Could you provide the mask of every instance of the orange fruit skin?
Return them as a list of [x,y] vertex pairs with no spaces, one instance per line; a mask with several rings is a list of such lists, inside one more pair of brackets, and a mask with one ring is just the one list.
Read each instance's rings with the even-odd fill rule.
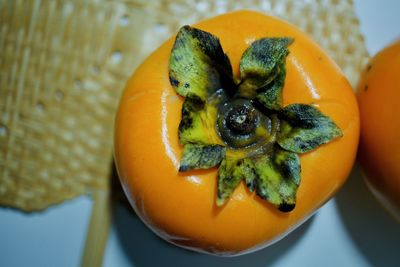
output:
[[283,213],[246,189],[244,183],[240,184],[227,204],[218,208],[215,203],[216,198],[217,168],[207,170],[178,173],[178,167],[183,148],[178,143],[177,131],[181,116],[182,98],[177,95],[170,84],[168,76],[168,63],[174,37],[165,43],[150,56],[136,71],[127,83],[126,88],[122,96],[116,118],[115,131],[115,161],[121,181],[135,211],[146,224],[157,234],[166,240],[179,246],[202,252],[226,256],[240,255],[262,248],[280,239],[308,218],[340,188],[348,176],[353,164],[357,149],[359,133],[359,117],[356,99],[348,82],[339,69],[323,50],[295,27],[279,19],[248,11],[240,11],[219,16],[193,25],[219,37],[223,48],[230,58],[235,76],[239,74],[239,62],[242,54],[252,41],[264,37],[293,37],[296,41],[289,47],[290,53],[286,61],[287,73],[283,96],[284,106],[293,103],[313,103],[324,113],[332,118],[343,131],[343,136],[306,154],[301,155],[301,184],[298,190],[296,207],[291,213]]
[[398,40],[391,45],[385,48],[375,56],[371,60],[369,64],[363,73],[357,91],[357,96],[360,110],[361,130],[361,134],[359,156],[362,167],[365,173],[366,181],[373,193],[395,217],[400,223],[400,121],[399,117],[400,113],[400,106],[399,102],[400,96],[400,40]]

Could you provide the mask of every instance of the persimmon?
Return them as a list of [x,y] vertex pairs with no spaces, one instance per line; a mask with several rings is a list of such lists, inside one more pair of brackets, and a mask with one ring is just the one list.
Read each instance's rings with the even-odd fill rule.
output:
[[144,61],[128,81],[120,101],[115,123],[115,161],[122,184],[135,211],[147,226],[165,240],[182,247],[202,252],[226,256],[238,255],[260,249],[280,239],[307,219],[343,185],[352,167],[357,150],[359,131],[359,117],[356,99],[347,80],[337,66],[318,45],[294,26],[276,18],[249,11],[237,11],[206,20],[191,26],[183,26],[176,35],[166,42]]
[[372,58],[363,73],[357,89],[357,94],[360,110],[361,132],[359,156],[362,167],[365,173],[366,181],[369,187],[378,200],[400,221],[400,125],[399,121],[400,107],[397,102],[400,97],[400,40],[398,40],[382,50]]

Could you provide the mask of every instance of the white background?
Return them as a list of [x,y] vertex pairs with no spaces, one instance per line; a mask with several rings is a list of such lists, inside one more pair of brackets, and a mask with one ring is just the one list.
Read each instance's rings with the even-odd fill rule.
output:
[[[114,223],[111,230],[104,259],[104,267],[122,266],[210,266],[247,266],[253,267],[275,266],[339,266],[343,267],[372,266],[400,266],[400,225],[387,215],[367,190],[356,167],[346,186],[315,215],[311,219],[280,242],[265,249],[251,254],[234,258],[219,258],[186,251],[167,244],[151,233],[127,208],[120,206],[116,207],[113,219]],[[26,214],[10,209],[0,208],[0,266],[8,267],[21,266],[58,266],[79,266],[92,204],[88,197],[81,197],[38,213]],[[400,1],[355,0],[355,8],[361,22],[361,27],[369,52],[373,54],[395,39],[400,37]]]

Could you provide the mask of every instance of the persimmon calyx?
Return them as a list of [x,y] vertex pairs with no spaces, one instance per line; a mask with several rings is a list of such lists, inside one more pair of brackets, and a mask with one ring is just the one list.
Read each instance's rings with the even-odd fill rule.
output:
[[217,188],[217,205],[224,205],[242,180],[246,183],[248,189],[278,208],[281,212],[289,212],[295,208],[297,190],[300,184],[301,170],[299,154],[308,152],[342,135],[341,129],[329,118],[312,105],[294,104],[282,107],[282,93],[286,76],[285,61],[289,52],[288,48],[293,42],[293,38],[264,38],[254,41],[243,54],[239,64],[240,74],[239,82],[235,82],[229,58],[224,52],[218,38],[209,33],[186,25],[179,30],[171,53],[169,65],[169,75],[171,85],[179,95],[185,97],[182,108],[182,117],[178,131],[179,143],[184,146],[179,171],[186,171],[196,169],[206,169],[219,166]]

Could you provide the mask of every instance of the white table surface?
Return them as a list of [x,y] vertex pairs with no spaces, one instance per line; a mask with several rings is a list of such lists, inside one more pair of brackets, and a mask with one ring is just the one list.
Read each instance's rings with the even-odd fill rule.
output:
[[[356,167],[347,183],[337,196],[320,209],[311,219],[278,243],[260,251],[248,255],[232,258],[220,258],[191,252],[169,245],[152,234],[131,211],[122,206],[116,208],[104,258],[103,266],[108,267],[136,266],[140,267],[155,266],[227,266],[231,267],[240,266],[258,267],[271,266],[277,267],[286,266],[339,266],[343,267],[372,266],[400,266],[400,226],[384,211],[367,190]],[[7,208],[0,208],[0,267],[26,266],[58,266],[79,266],[92,204],[88,197],[80,197],[39,213],[27,214]],[[354,0],[356,10],[361,22],[361,27],[369,52],[374,54],[386,45],[400,36],[400,1],[392,0]]]

